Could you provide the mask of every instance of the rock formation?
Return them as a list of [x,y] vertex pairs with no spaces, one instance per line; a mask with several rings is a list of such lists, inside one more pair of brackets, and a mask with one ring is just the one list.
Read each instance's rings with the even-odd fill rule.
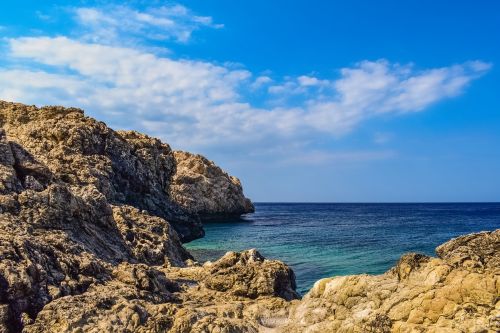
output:
[[24,174],[20,174],[20,182],[14,190],[19,191],[26,188],[39,189],[45,188],[50,182],[80,187],[92,184],[110,203],[119,205],[126,204],[168,220],[176,230],[183,242],[204,236],[200,219],[220,218],[226,216],[236,216],[253,211],[253,204],[244,196],[239,180],[229,175],[203,157],[182,152],[173,152],[168,145],[158,140],[133,131],[114,131],[101,122],[85,116],[82,110],[73,108],[51,107],[38,108],[15,103],[0,102],[0,124],[6,133],[12,152],[17,158],[15,167]]
[[281,330],[291,332],[498,332],[500,328],[500,229],[493,232],[485,232],[456,238],[438,247],[436,251],[440,258],[433,258],[417,254],[405,254],[393,269],[379,276],[360,275],[329,278],[318,281],[300,303],[291,306],[288,322]]
[[243,214],[254,211],[253,205],[249,199],[245,198],[242,194],[242,187],[238,178],[229,175],[213,163],[200,155],[194,155],[186,152],[176,151],[174,155],[177,167],[176,172],[172,178],[172,182],[170,186],[171,196],[182,208],[191,213],[200,215],[204,219],[209,219],[229,217],[238,217]]
[[319,280],[301,301],[296,291],[293,271],[282,262],[264,259],[255,249],[238,253],[230,252],[215,262],[196,263],[180,242],[202,236],[201,219],[233,216],[252,211],[254,206],[243,196],[240,182],[203,157],[183,152],[173,152],[168,145],[139,133],[113,131],[104,124],[84,116],[81,110],[56,107],[39,108],[0,101],[0,287],[0,333],[29,332],[169,332],[173,333],[210,332],[499,332],[500,325],[500,230],[468,235],[451,240],[436,249],[438,259],[416,254],[407,254],[388,272],[378,276],[362,275],[336,277]]

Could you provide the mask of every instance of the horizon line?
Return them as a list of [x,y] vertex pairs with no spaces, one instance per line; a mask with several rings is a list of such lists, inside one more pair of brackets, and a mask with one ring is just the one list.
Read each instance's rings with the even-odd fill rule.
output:
[[394,201],[386,201],[388,202],[380,201],[381,202],[373,201],[361,201],[357,202],[353,201],[251,201],[255,204],[500,204],[500,201],[400,201],[402,202]]

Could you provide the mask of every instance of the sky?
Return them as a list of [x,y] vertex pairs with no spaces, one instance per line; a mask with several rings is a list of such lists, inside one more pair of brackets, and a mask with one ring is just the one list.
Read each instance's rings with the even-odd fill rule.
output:
[[207,0],[203,1],[34,1],[0,2],[0,99],[38,105],[59,105],[80,107],[90,116],[105,122],[112,128],[137,130],[162,139],[174,148],[202,154],[241,179],[246,195],[256,202],[405,202],[500,201],[500,1],[387,1],[262,1]]

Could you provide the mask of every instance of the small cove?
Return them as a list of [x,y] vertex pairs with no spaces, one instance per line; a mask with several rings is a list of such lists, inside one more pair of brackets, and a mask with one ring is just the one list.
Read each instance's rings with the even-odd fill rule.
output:
[[316,280],[333,276],[367,273],[380,275],[395,264],[401,255],[408,252],[418,252],[434,256],[435,247],[452,238],[464,234],[500,228],[500,203],[494,203],[351,204],[324,203],[256,203],[256,212],[236,220],[220,222],[215,221],[205,224],[206,236],[185,245],[198,261],[215,260],[228,251],[240,251],[251,248],[257,248],[266,258],[281,260],[291,266],[296,274],[298,291],[304,295]]

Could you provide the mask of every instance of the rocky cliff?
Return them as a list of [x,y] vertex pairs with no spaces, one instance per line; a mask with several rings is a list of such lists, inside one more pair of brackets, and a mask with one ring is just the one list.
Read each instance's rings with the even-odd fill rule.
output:
[[201,156],[172,151],[168,145],[139,133],[113,131],[104,124],[84,116],[81,110],[56,107],[43,108],[0,102],[0,284],[0,333],[27,332],[292,332],[496,332],[500,330],[500,230],[464,236],[450,241],[437,248],[438,259],[416,254],[407,254],[387,273],[378,276],[362,275],[329,278],[318,281],[301,301],[296,291],[293,271],[283,263],[263,258],[256,250],[227,254],[215,262],[195,263],[181,242],[203,235],[200,220],[217,216],[232,216],[254,210],[252,204],[243,196],[240,182]]
[[200,220],[217,217],[236,216],[253,211],[253,205],[244,195],[238,179],[229,175],[203,157],[182,152],[175,152],[166,144],[158,140],[133,131],[114,131],[101,122],[85,116],[82,110],[73,108],[51,107],[38,108],[15,103],[0,102],[0,122],[15,160],[13,166],[20,180],[11,190],[18,192],[26,189],[43,190],[50,184],[60,184],[79,187],[92,186],[105,197],[107,202],[119,205],[125,204],[147,211],[153,215],[166,219],[172,224],[183,242],[204,236]]
[[229,175],[213,163],[202,156],[180,151],[174,151],[174,157],[176,164],[176,171],[171,180],[170,191],[171,198],[186,211],[198,215],[203,219],[207,220],[212,219],[238,217],[243,214],[250,212],[254,212],[254,207],[251,201],[242,195],[243,190],[240,182],[238,178]]

